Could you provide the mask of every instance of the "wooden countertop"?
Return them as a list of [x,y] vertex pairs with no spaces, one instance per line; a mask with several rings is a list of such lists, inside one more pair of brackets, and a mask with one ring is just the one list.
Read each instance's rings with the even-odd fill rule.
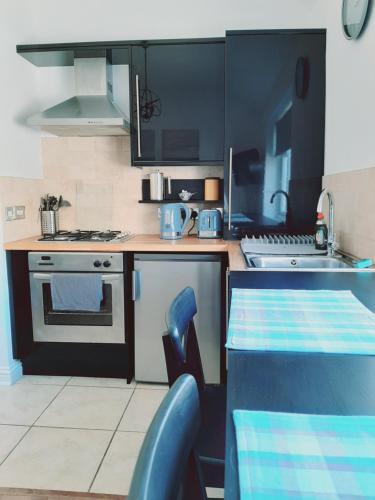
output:
[[220,239],[199,239],[195,236],[186,236],[179,240],[164,240],[160,239],[159,235],[145,235],[136,235],[128,241],[115,243],[71,242],[45,242],[37,241],[39,236],[24,239],[6,243],[4,245],[4,250],[43,251],[108,252],[199,252],[228,253],[230,270],[235,271],[246,270],[246,265],[240,249],[239,242],[235,241],[227,241]]

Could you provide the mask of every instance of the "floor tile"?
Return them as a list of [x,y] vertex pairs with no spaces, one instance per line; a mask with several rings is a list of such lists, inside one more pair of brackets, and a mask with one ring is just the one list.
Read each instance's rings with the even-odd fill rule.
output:
[[146,432],[151,422],[154,415],[165,395],[168,391],[164,390],[140,389],[136,388],[119,426],[119,430],[126,431]]
[[90,490],[91,492],[104,493],[121,494],[126,495],[128,493],[135,465],[145,434],[134,432],[116,432],[102,464]]
[[107,388],[66,386],[55,400],[41,417],[37,421],[35,425],[39,426],[58,427],[64,427],[88,429],[103,429],[114,430],[117,426],[133,392],[132,389]]
[[0,467],[0,486],[25,488],[54,489],[80,491],[87,491],[94,477],[103,455],[112,436],[112,432],[99,430],[32,428]]
[[11,386],[0,386],[0,424],[27,425],[31,425],[41,414],[61,389],[61,386],[48,385],[16,384]]
[[142,389],[146,389],[163,390],[167,390],[169,389],[168,384],[163,384],[145,383],[137,383],[137,388]]
[[3,461],[16,445],[29,428],[30,427],[24,426],[0,425],[0,463]]
[[135,387],[135,383],[134,379],[129,385],[126,380],[127,379],[109,378],[82,377],[72,377],[70,381],[69,381],[67,385],[78,386],[106,387],[123,388],[130,389]]
[[26,384],[43,385],[56,385],[63,386],[70,380],[71,376],[55,376],[33,375],[24,375],[17,383],[18,385],[22,384],[22,385]]

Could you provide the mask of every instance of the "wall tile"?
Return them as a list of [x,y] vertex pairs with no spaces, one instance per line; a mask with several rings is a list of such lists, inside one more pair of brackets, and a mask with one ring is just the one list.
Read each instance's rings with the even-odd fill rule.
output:
[[122,138],[120,136],[118,137],[107,136],[109,137],[102,136],[104,137],[96,137],[94,138],[96,151],[119,151],[123,150]]
[[97,229],[104,230],[112,228],[113,186],[111,183],[106,183],[79,181],[76,186],[76,193],[75,206],[77,227],[81,229]]
[[[62,181],[67,194],[61,193],[73,204],[72,208],[61,211],[60,226],[69,229],[73,227],[106,229],[111,228],[123,230],[128,229],[137,233],[159,233],[159,222],[156,205],[139,204],[138,201],[141,197],[141,180],[156,168],[139,169],[130,166],[130,138],[125,136],[117,137],[73,138],[42,138],[44,169],[45,175],[49,182],[49,190],[52,191],[51,182]],[[223,167],[167,167],[160,169],[173,178],[202,178],[208,176],[223,176]]]
[[130,151],[130,138],[129,136],[125,136],[121,138],[121,143],[123,152],[124,151]]
[[[49,137],[47,138],[43,138],[41,142],[42,144],[42,156],[43,168],[54,166],[56,167],[64,164],[64,156],[67,149],[67,138],[59,138]],[[46,172],[43,173],[46,175]]]
[[[128,229],[136,233],[159,233],[158,204],[138,204],[141,197],[141,180],[156,168],[139,169],[130,166],[130,138],[126,136],[113,137],[42,137],[42,155],[44,179],[0,178],[0,209],[4,210],[5,205],[26,205],[26,219],[5,224],[5,237],[7,241],[40,234],[40,224],[38,209],[41,196],[47,193],[61,195],[71,203],[72,207],[60,209],[59,216],[61,229]],[[208,176],[223,176],[223,167],[162,167],[162,171],[173,178],[202,178]]]
[[95,148],[95,138],[91,137],[69,137],[65,139],[67,146],[68,151],[82,151],[80,152],[86,151],[84,152],[93,151]]
[[371,257],[375,262],[375,226],[374,222],[375,210],[375,168],[370,168],[325,176],[323,182],[324,186],[332,192],[334,196],[335,206],[335,232],[341,249],[361,258]]

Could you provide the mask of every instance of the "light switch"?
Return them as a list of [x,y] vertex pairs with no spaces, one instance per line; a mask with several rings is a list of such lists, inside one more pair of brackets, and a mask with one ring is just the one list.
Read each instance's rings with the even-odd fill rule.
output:
[[10,221],[15,219],[15,207],[13,206],[9,207],[6,207],[5,210],[5,219],[6,221]]
[[18,219],[24,219],[25,217],[25,206],[15,206],[15,218]]

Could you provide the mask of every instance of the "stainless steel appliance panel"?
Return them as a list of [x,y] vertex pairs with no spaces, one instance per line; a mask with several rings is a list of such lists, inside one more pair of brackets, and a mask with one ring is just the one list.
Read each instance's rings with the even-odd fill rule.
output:
[[173,299],[185,286],[190,286],[195,290],[198,312],[194,319],[196,327],[205,378],[208,383],[220,383],[220,308],[221,286],[221,264],[219,256],[201,255],[179,255],[135,254],[133,281],[133,297],[135,309],[135,377],[137,381],[160,382],[167,382],[167,375],[162,340],[162,335],[167,331],[166,314]]
[[113,272],[123,272],[123,253],[101,253],[67,252],[30,252],[28,256],[29,271],[46,270],[49,272],[62,271],[70,272],[81,271],[88,271]]
[[[125,336],[124,276],[123,271],[123,255],[114,253],[45,252],[29,252],[29,262],[33,333],[34,342],[106,343],[112,343],[125,344]],[[50,286],[51,277],[54,272],[60,273],[89,272],[101,275],[104,295],[100,312],[74,311],[53,311]]]
[[109,284],[111,288],[112,305],[111,309],[112,313],[112,318],[111,325],[103,326],[76,324],[56,325],[46,324],[45,315],[43,284],[49,284],[51,276],[49,273],[34,272],[30,274],[33,332],[33,339],[37,342],[54,342],[109,343],[125,343],[124,304],[124,282],[122,274],[103,274],[102,277],[103,284]]

